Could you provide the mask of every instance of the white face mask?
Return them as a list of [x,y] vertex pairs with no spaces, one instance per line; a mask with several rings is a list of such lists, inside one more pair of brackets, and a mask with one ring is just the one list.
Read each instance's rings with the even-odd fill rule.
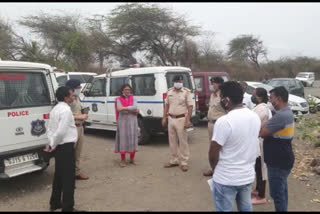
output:
[[183,87],[183,83],[175,82],[174,84],[174,88],[179,89]]
[[215,90],[213,86],[214,85],[209,85],[209,87],[210,91],[214,92]]
[[79,96],[81,92],[81,89],[75,89],[74,91],[74,95]]

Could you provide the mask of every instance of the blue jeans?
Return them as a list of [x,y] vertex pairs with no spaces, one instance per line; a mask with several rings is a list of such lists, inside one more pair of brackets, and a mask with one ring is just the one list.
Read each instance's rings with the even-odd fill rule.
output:
[[246,185],[238,186],[232,186],[224,185],[217,183],[213,181],[213,185],[214,185],[212,193],[214,203],[215,211],[219,212],[223,211],[228,212],[233,212],[234,210],[234,201],[236,200],[238,210],[242,212],[244,211],[247,212],[251,212],[252,210],[251,197],[251,188],[252,184],[251,183]]
[[287,179],[291,171],[291,169],[287,170],[278,168],[274,168],[267,165],[268,175],[269,189],[270,195],[274,201],[275,210],[279,212],[285,212],[287,211],[288,203],[288,192]]

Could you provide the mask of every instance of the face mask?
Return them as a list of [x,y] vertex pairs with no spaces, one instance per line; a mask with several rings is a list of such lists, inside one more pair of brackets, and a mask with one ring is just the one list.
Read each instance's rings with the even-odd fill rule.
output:
[[74,95],[79,96],[81,92],[81,89],[75,89],[74,91]]
[[175,82],[174,84],[174,88],[179,89],[183,87],[183,83]]
[[252,95],[251,98],[252,103],[257,104],[257,98],[256,97]]
[[210,91],[214,92],[215,90],[213,86],[214,85],[210,85],[209,87]]

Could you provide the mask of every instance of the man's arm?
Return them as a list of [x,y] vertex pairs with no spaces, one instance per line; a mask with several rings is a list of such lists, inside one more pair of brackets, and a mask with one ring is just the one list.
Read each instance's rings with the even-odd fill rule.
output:
[[52,141],[50,147],[53,149],[55,149],[58,144],[59,143],[61,142],[63,138],[67,133],[68,128],[74,119],[73,120],[72,115],[71,113],[67,111],[63,111],[60,116],[61,120],[59,121],[58,128],[54,134],[53,135]]
[[262,137],[266,137],[272,135],[272,134],[267,128],[263,127],[262,127],[260,131],[260,132],[259,136]]
[[213,172],[214,173],[215,168],[219,160],[219,154],[221,149],[221,145],[219,145],[216,141],[212,141],[210,145],[208,156],[209,156],[209,162]]
[[190,119],[192,114],[193,106],[191,105],[189,106],[188,107],[188,112],[185,123],[185,128],[189,128],[190,126]]
[[162,126],[165,127],[166,123],[166,118],[168,113],[169,105],[170,104],[165,103],[164,108],[162,120]]

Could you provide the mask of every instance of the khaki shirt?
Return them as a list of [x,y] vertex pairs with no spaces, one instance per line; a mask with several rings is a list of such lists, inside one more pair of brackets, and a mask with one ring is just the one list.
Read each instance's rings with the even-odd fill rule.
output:
[[[71,106],[71,110],[73,114],[82,114],[81,110],[82,108],[81,104],[80,99],[77,95],[76,98],[74,101]],[[77,124],[81,124],[84,122],[81,120],[75,120],[75,123]]]
[[217,94],[213,93],[211,94],[209,104],[209,108],[207,117],[209,121],[214,121],[221,117],[222,116],[226,114],[226,111],[221,107],[220,102],[221,101],[220,94],[220,90]]
[[192,106],[193,105],[193,101],[191,92],[189,89],[185,88],[183,88],[179,90],[173,89],[175,88],[170,88],[167,93],[167,97],[165,100],[165,104],[169,104],[169,108],[168,112],[169,114],[174,115],[187,114],[188,112],[188,106]]

